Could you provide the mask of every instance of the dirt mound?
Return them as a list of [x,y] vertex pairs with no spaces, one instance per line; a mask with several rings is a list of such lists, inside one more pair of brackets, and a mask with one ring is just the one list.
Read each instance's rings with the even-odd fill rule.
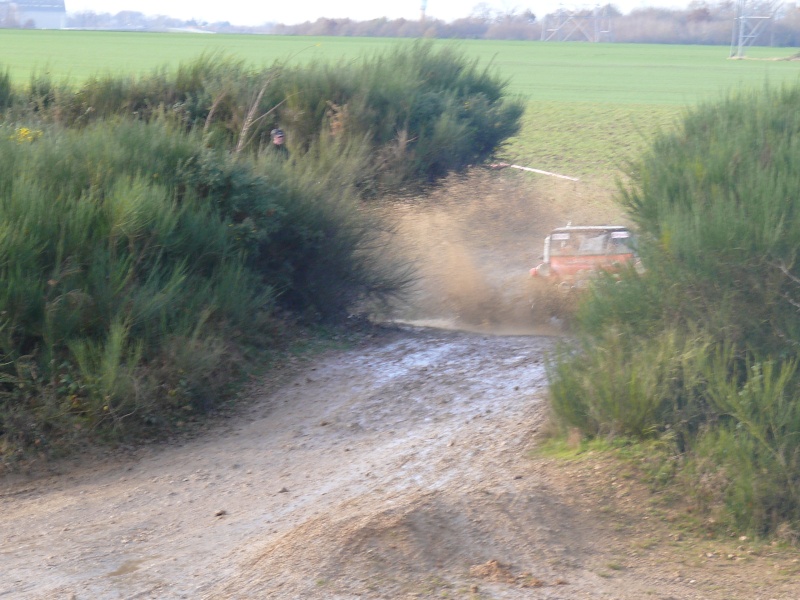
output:
[[503,584],[516,588],[562,585],[566,582],[566,569],[576,568],[585,542],[543,523],[573,523],[581,518],[571,508],[549,502],[540,494],[497,493],[498,489],[482,489],[455,496],[449,493],[435,493],[409,499],[407,503],[374,513],[362,513],[354,506],[340,507],[333,515],[358,515],[337,520],[330,515],[309,522],[262,549],[244,572],[214,594],[230,597],[281,597],[322,598],[365,595],[372,598],[395,598],[410,594],[430,594],[437,590],[467,590],[479,584]]

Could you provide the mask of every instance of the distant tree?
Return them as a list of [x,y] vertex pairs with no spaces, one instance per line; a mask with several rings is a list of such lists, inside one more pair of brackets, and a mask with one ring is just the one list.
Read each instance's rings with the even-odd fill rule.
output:
[[709,21],[713,20],[711,7],[705,2],[701,0],[697,1],[694,1],[689,4],[687,8],[687,13],[686,17],[688,22],[698,22]]
[[773,44],[780,47],[800,47],[800,7],[796,4],[790,4],[784,6],[779,19],[775,22],[773,30]]
[[521,21],[507,21],[493,23],[488,29],[484,37],[488,39],[509,40],[535,40],[541,37],[540,29],[533,24]]
[[19,28],[19,23],[17,18],[16,7],[12,5],[6,5],[0,8],[0,28]]
[[324,18],[320,18],[311,24],[307,35],[314,35],[329,36],[336,35],[338,24],[335,19]]
[[623,15],[619,8],[613,4],[607,4],[599,8],[601,14],[603,14],[609,18],[613,18],[622,17]]
[[685,28],[678,15],[678,11],[660,8],[640,8],[632,10],[629,15],[616,21],[614,31],[615,38],[618,42],[629,43],[677,43],[682,36]]
[[143,13],[135,11],[121,11],[113,17],[113,22],[115,26],[126,28],[147,28],[148,24],[148,19]]
[[486,33],[489,28],[489,22],[485,19],[473,17],[454,20],[449,26],[451,34],[447,37],[454,37],[468,39],[475,39],[482,38]]
[[421,21],[413,21],[401,19],[402,22],[397,31],[398,37],[421,37],[423,29],[423,25]]
[[97,13],[90,11],[85,11],[68,15],[67,23],[69,27],[94,29],[107,28],[111,26],[111,22],[112,16],[108,13]]
[[[535,40],[541,38],[541,27],[537,17],[531,9],[498,11],[486,2],[480,2],[473,7],[469,16],[449,22],[428,18],[423,22],[416,20],[379,18],[366,21],[324,18],[295,25],[267,24],[256,27],[235,26],[228,22],[202,23],[207,30],[228,33],[390,37]],[[574,12],[562,10],[546,16],[558,20],[568,14],[589,21],[600,15],[606,19],[611,18],[615,41],[626,43],[706,44],[726,45],[730,43],[736,0],[690,0],[685,9],[655,8],[636,8],[625,16],[614,3]],[[97,14],[90,12],[69,14],[68,26],[99,29],[121,27],[161,30],[199,24],[194,19],[187,21],[164,16],[147,16],[135,11],[122,11],[113,17],[106,13]],[[774,17],[760,43],[786,47],[800,46],[800,9],[796,2],[786,4]],[[0,27],[14,27],[13,14],[0,8]],[[764,0],[760,9],[766,14],[772,4]]]

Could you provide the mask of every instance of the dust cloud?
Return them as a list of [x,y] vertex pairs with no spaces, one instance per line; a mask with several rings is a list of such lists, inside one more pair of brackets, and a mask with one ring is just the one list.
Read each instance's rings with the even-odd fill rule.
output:
[[558,334],[574,301],[531,279],[528,270],[537,265],[542,252],[544,238],[552,228],[568,224],[598,224],[620,220],[620,212],[610,199],[610,193],[588,183],[563,181],[509,169],[498,171],[477,167],[466,174],[453,176],[425,197],[408,198],[393,202],[388,216],[393,222],[395,232],[393,250],[416,266],[417,280],[405,304],[395,308],[389,318],[414,324],[498,334]]

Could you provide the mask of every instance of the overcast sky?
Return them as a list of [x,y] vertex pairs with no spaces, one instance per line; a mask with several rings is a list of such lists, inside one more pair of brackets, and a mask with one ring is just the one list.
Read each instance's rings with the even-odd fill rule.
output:
[[[324,17],[366,20],[379,17],[419,19],[422,0],[394,0],[390,2],[376,2],[372,0],[272,0],[147,0],[65,0],[67,11],[72,13],[86,11],[116,13],[122,10],[133,10],[149,15],[165,15],[183,19],[194,18],[207,21],[229,21],[236,25],[258,25],[268,22],[292,24]],[[485,4],[505,12],[515,9],[519,12],[529,9],[540,16],[560,8],[590,8],[601,3],[567,2],[556,0],[534,0],[515,2],[508,0],[487,0]],[[468,0],[427,0],[426,15],[447,21],[468,16],[479,2]],[[690,1],[664,0],[611,0],[625,14],[633,8],[645,6],[671,6],[684,8]]]

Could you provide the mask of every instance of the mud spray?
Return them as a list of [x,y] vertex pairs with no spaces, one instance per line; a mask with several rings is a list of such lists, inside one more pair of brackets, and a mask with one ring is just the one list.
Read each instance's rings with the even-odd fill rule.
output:
[[407,198],[393,202],[387,216],[394,224],[393,250],[415,265],[418,279],[406,302],[392,311],[390,319],[420,325],[478,331],[496,334],[559,334],[574,305],[574,300],[546,286],[538,285],[529,276],[529,270],[538,264],[544,238],[552,228],[572,223],[598,224],[620,218],[620,212],[611,201],[609,190],[599,190],[586,183],[560,180],[508,170],[475,169],[464,175],[453,176],[425,197]]

